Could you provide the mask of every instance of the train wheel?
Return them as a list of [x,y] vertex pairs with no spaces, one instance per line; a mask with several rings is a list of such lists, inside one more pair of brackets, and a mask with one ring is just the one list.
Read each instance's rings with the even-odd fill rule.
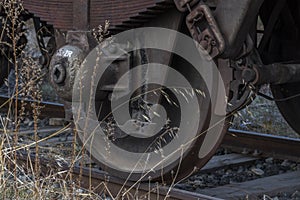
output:
[[300,98],[299,93],[300,95],[300,90],[299,83],[288,83],[290,84],[278,85],[272,85],[271,87],[274,98],[278,100],[276,103],[281,113],[290,126],[299,134],[300,134],[300,125],[299,121],[300,117],[300,112],[296,112],[300,110]]
[[[143,37],[143,48],[134,49],[134,51],[142,51],[146,49],[159,49],[159,53],[151,55],[164,55],[164,52],[171,52],[169,41],[176,36],[179,49],[175,51],[172,64],[168,66],[154,62],[131,67],[126,72],[117,67],[119,72],[123,71],[117,78],[113,91],[104,91],[115,77],[111,73],[116,67],[116,63],[111,64],[111,57],[118,58],[124,56],[124,50],[118,51],[114,49],[114,56],[106,56],[111,48],[109,43],[98,47],[87,56],[78,73],[73,92],[73,114],[80,140],[96,162],[105,170],[114,176],[133,181],[159,180],[165,182],[177,181],[186,177],[204,166],[213,155],[227,130],[229,118],[226,118],[226,90],[222,79],[214,62],[198,52],[194,42],[187,36],[167,29],[151,28],[142,28],[121,33],[117,40],[134,44],[138,37]],[[163,80],[156,77],[163,72],[168,72]],[[160,42],[152,42],[151,38],[160,38]],[[139,74],[146,74],[145,78],[137,78]],[[182,48],[188,48],[188,51],[182,51]],[[99,63],[95,64],[96,59]]]

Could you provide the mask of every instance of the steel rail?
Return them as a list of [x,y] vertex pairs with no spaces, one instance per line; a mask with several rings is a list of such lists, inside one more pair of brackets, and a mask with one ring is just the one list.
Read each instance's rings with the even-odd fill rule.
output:
[[[103,182],[107,185],[105,186],[110,189],[110,192],[113,196],[113,198],[117,197],[117,199],[122,199],[127,197],[126,195],[122,196],[116,196],[118,195],[127,193],[129,197],[134,197],[138,199],[159,199],[182,200],[187,200],[185,199],[194,200],[219,200],[219,198],[212,197],[205,195],[197,193],[190,192],[174,188],[170,188],[157,183],[140,183],[135,186],[129,191],[123,188],[132,188],[130,187],[136,183],[131,182],[124,183],[124,180],[114,177],[110,176],[105,172],[96,169],[84,168],[80,169],[80,167],[75,167],[73,170],[73,175],[80,177],[80,170],[83,174],[81,184],[83,183],[85,188],[89,188],[89,183],[92,183],[92,188],[98,188],[95,192],[100,192],[106,189],[99,187],[99,183]],[[120,192],[121,188],[124,191]]]
[[248,131],[229,129],[223,141],[223,146],[233,149],[237,149],[239,151],[246,149],[251,150],[259,150],[262,155],[271,156],[275,158],[292,160],[298,162],[300,161],[300,139],[296,139],[285,137],[266,134]]
[[[105,194],[115,199],[120,199],[133,196],[139,199],[167,199],[177,200],[184,199],[197,199],[216,200],[217,198],[197,193],[194,193],[178,189],[168,187],[158,183],[143,183],[135,184],[132,182],[128,182],[124,183],[124,180],[112,176],[107,173],[96,168],[84,167],[77,166],[70,168],[67,163],[63,163],[53,160],[48,160],[45,158],[40,158],[39,164],[40,164],[41,173],[46,175],[50,172],[66,172],[61,174],[63,179],[67,178],[68,172],[71,172],[73,180],[77,181],[77,184],[86,189],[92,189],[93,192],[100,194]],[[300,140],[277,136],[245,131],[236,130],[230,129],[224,139],[223,146],[243,149],[245,148],[254,150],[257,149],[264,152],[262,153],[271,156],[269,155],[279,158],[291,158],[294,160],[299,160],[300,154]],[[28,163],[28,154],[24,153],[19,153],[18,162],[24,163]],[[133,185],[137,185],[129,191],[125,190]],[[34,155],[32,155],[31,161],[35,162]],[[122,196],[125,192],[128,195]]]
[[[54,160],[49,160],[43,157],[44,158],[40,158],[39,162],[41,174],[46,176],[50,173],[56,173],[60,172],[61,178],[66,179],[70,178],[70,174],[72,174],[72,180],[78,185],[83,188],[87,190],[92,189],[92,193],[97,193],[102,195],[108,197],[115,199],[131,199],[156,199],[160,200],[164,199],[171,200],[221,200],[220,198],[212,197],[205,195],[174,188],[170,188],[166,186],[156,183],[143,183],[135,184],[132,182],[124,182],[124,180],[111,176],[107,173],[98,169],[94,169],[89,167],[83,167],[77,166],[73,167],[69,167],[67,163],[63,162],[59,162]],[[32,154],[28,156],[28,154],[23,152],[19,152],[18,155],[17,164],[25,167],[28,163],[28,158],[31,157],[32,166],[34,165],[35,159],[35,155]],[[129,188],[133,188],[129,191],[127,189]],[[134,185],[134,187],[130,186]]]
[[[41,117],[53,117],[64,118],[65,114],[64,110],[64,106],[63,104],[50,102],[42,101],[43,102],[39,102],[39,104],[41,107]],[[7,96],[1,95],[0,96],[0,111],[2,112],[6,112],[11,106],[11,108],[16,104],[12,103],[14,104],[9,103],[16,100],[16,98],[11,98]],[[30,100],[19,97],[17,98],[18,102],[18,105],[21,106],[21,102],[22,100],[26,102],[25,109],[30,110],[32,109],[31,104],[32,103],[37,102],[39,101]]]

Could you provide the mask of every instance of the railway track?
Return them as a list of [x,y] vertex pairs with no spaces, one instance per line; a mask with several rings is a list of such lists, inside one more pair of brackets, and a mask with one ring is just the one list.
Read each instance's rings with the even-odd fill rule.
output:
[[[299,140],[295,139],[267,134],[258,133],[249,131],[245,131],[237,130],[230,129],[222,142],[224,147],[232,148],[239,151],[247,149],[254,150],[259,150],[267,156],[271,156],[276,157],[299,161],[300,150],[299,146]],[[40,114],[43,116],[63,118],[65,113],[63,104],[50,102],[41,102],[41,105],[44,107]],[[10,106],[10,102],[14,99],[9,98],[6,96],[0,95],[0,111],[6,110]],[[19,98],[18,101],[22,101]],[[31,106],[28,103],[27,106]]]
[[[66,172],[61,174],[62,178],[69,178],[71,173],[73,178],[78,180],[77,184],[84,188],[93,190],[96,193],[109,196],[113,198],[132,197],[142,199],[223,199],[246,198],[254,199],[263,194],[272,195],[279,191],[285,191],[289,192],[293,191],[300,190],[300,170],[262,178],[249,181],[242,183],[235,183],[223,186],[212,188],[207,188],[200,190],[196,193],[156,183],[139,183],[125,182],[102,171],[91,160],[80,165],[79,164],[72,166],[66,162],[57,162],[43,157],[40,160],[42,174],[47,174],[49,171]],[[226,135],[222,145],[224,148],[231,149],[234,153],[214,157],[199,173],[201,174],[210,173],[221,169],[244,165],[255,162],[258,159],[271,157],[279,159],[286,159],[300,163],[300,140],[277,136],[230,129]],[[70,144],[74,141],[74,137],[69,134],[64,137],[55,136],[40,142],[40,146],[46,146],[58,144]],[[63,106],[60,104],[44,103],[45,106],[44,115],[56,117],[63,114]],[[28,161],[28,154],[23,152],[18,154],[18,163],[25,166]],[[59,131],[61,127],[42,128],[39,132],[50,135]],[[33,133],[27,130],[19,133],[20,136],[29,135]],[[240,154],[246,150],[249,152],[256,152],[255,157],[251,154]],[[8,100],[0,96],[0,105]],[[67,131],[73,131],[69,127]],[[34,155],[30,155],[34,161]]]
[[[93,193],[97,193],[104,197],[108,197],[114,199],[162,199],[179,200],[183,199],[196,200],[219,200],[219,198],[213,197],[210,196],[169,187],[164,185],[161,185],[157,183],[153,184],[145,183],[141,183],[125,182],[115,177],[110,176],[109,174],[96,168],[85,167],[79,166],[70,167],[67,163],[50,160],[44,158],[39,161],[41,170],[41,174],[48,174],[50,170],[52,173],[59,172],[65,172],[61,173],[61,178],[66,179],[70,178],[70,174],[72,174],[72,179],[79,185],[83,188],[92,190]],[[18,153],[18,164],[25,167],[28,162],[28,154],[24,153]],[[35,159],[35,155],[30,155],[30,160],[34,163]]]
[[245,131],[229,129],[229,130],[223,141],[223,146],[234,150],[240,152],[246,150],[257,150],[260,155],[265,157],[270,156],[275,158],[292,160],[300,163],[300,140],[286,137],[278,136],[267,134],[253,132],[249,131]]
[[[50,102],[42,101],[44,102],[39,102],[41,107],[41,117],[55,117],[62,118],[65,116],[63,104]],[[16,104],[12,102],[15,102],[16,98],[11,98],[7,96],[3,95],[0,94],[0,112],[5,113],[9,108],[13,109],[15,105]],[[26,107],[25,109],[30,110],[32,109],[30,103],[34,102],[36,101],[30,100],[24,100],[27,102]],[[18,107],[20,107],[22,98],[19,98],[17,99],[18,103]]]
[[[40,162],[42,173],[46,174],[50,171],[63,172],[61,178],[67,179],[71,171],[73,179],[78,181],[77,184],[84,188],[89,189],[96,193],[108,196],[114,199],[117,199],[133,197],[139,199],[176,199],[236,199],[243,198],[256,199],[260,196],[265,195],[276,195],[278,191],[287,192],[292,192],[300,189],[300,171],[298,170],[257,179],[240,183],[234,183],[227,185],[210,188],[201,189],[196,192],[190,192],[183,189],[166,185],[161,185],[157,183],[140,183],[126,182],[116,177],[111,176],[102,170],[94,163],[90,160],[85,160],[83,164],[79,160],[76,165],[72,167],[66,162],[55,161],[42,158]],[[272,157],[280,159],[284,159],[289,158],[294,161],[299,161],[295,154],[299,152],[300,140],[249,132],[234,130],[230,130],[223,143],[223,147],[232,149],[235,153],[214,156],[212,159],[198,174],[207,174],[212,173],[218,170],[232,168],[234,167],[248,165],[260,159]],[[48,146],[72,143],[75,139],[71,136],[52,138],[47,141],[42,142],[40,146]],[[20,153],[17,161],[24,163],[28,163],[28,153]],[[255,151],[260,153],[254,156],[252,153],[246,154],[239,153],[244,145],[251,152]],[[59,127],[54,128],[45,128],[40,131],[50,134],[59,131]],[[248,146],[244,144],[252,140],[252,144]],[[234,146],[237,141],[241,141],[239,145]],[[263,148],[260,143],[266,144]],[[33,154],[31,160],[34,161],[34,156]],[[274,151],[274,145],[278,145]],[[24,135],[22,132],[19,134]],[[28,130],[26,134],[29,134]]]

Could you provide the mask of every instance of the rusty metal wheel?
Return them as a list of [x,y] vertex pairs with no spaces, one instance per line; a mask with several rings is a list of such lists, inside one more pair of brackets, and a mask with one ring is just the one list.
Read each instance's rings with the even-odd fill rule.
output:
[[[123,32],[119,38],[122,44],[137,41],[137,37],[142,37],[144,48],[127,50],[129,55],[135,52],[143,52],[147,49],[148,55],[152,55],[152,60],[132,66],[123,71],[120,59],[112,64],[111,58],[124,58],[124,49],[120,50],[114,47],[113,55],[106,53],[113,48],[109,42],[97,48],[87,56],[77,76],[73,92],[73,113],[75,122],[81,142],[97,163],[112,175],[126,180],[137,181],[144,181],[153,180],[165,182],[179,181],[201,168],[210,160],[220,143],[227,130],[229,118],[226,118],[226,90],[215,63],[199,53],[193,40],[186,36],[167,29],[151,28],[143,28],[132,31]],[[169,39],[176,35],[179,49],[175,48],[171,64],[167,66],[158,62],[169,56],[170,48]],[[153,43],[151,38],[161,38],[160,42]],[[166,75],[163,79],[157,78],[166,71]],[[181,51],[186,47],[191,51]],[[100,61],[95,67],[95,60]],[[118,74],[114,74],[117,70]]]
[[[183,116],[187,114],[183,114],[181,110],[185,110],[192,115],[193,109],[189,104],[181,105],[173,91],[160,85],[148,85],[146,93],[155,101],[160,101],[159,105],[165,109],[165,113],[157,110],[155,114],[151,116],[151,110],[155,108],[154,104],[147,101],[145,104],[142,99],[139,103],[133,100],[139,100],[140,90],[136,90],[136,92],[129,97],[124,99],[130,99],[129,103],[118,108],[124,111],[129,104],[130,114],[133,120],[125,122],[121,126],[117,124],[112,114],[111,106],[112,102],[109,92],[105,99],[96,103],[96,111],[99,115],[99,119],[102,123],[102,127],[105,131],[106,139],[119,148],[127,152],[127,156],[121,155],[118,157],[110,156],[110,151],[109,142],[107,144],[107,160],[99,159],[103,153],[99,151],[93,151],[92,156],[97,163],[106,171],[115,176],[135,181],[140,180],[146,181],[150,177],[155,180],[168,182],[177,181],[185,178],[203,167],[208,162],[215,152],[228,128],[229,118],[227,118],[225,124],[222,123],[224,116],[214,120],[214,122],[211,121],[211,98],[205,98],[200,94],[194,94],[197,101],[201,103],[200,108],[198,127],[197,132],[191,133],[178,133],[180,125],[184,121]],[[174,151],[178,150],[178,159],[165,166],[159,164],[159,161],[154,159],[148,162],[149,166],[159,165],[159,168],[152,170],[143,164],[135,165],[131,168],[125,168],[131,165],[126,162],[131,162],[129,158],[131,154],[138,154],[151,155],[153,152],[163,159],[167,157],[172,152],[164,149],[172,143],[176,143]],[[208,151],[204,151],[206,133],[210,128],[210,134],[216,133],[217,137],[213,145]],[[151,128],[151,123],[159,123],[160,118],[164,116],[168,121],[161,130],[156,130],[157,132],[152,131],[156,128]],[[193,77],[199,88],[207,94],[208,92],[203,80],[199,77]],[[100,147],[102,143],[95,142],[94,147]],[[115,166],[120,163],[118,170],[111,166]],[[187,145],[189,148],[182,148],[181,145]],[[147,159],[143,156],[141,156],[142,161]],[[190,101],[188,94],[184,94]],[[143,110],[148,107],[150,110]],[[217,126],[213,128],[212,124]],[[124,160],[120,162],[121,157]],[[126,129],[130,131],[122,131]]]

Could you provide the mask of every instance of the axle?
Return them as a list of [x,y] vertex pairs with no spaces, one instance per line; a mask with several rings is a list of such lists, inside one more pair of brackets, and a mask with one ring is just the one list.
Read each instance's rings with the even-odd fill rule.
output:
[[259,66],[260,65],[255,65],[251,68],[247,68],[243,70],[242,75],[243,80],[246,82],[250,82],[256,85],[271,84],[276,85],[288,83],[300,82],[300,64],[284,63],[274,63],[274,64]]

